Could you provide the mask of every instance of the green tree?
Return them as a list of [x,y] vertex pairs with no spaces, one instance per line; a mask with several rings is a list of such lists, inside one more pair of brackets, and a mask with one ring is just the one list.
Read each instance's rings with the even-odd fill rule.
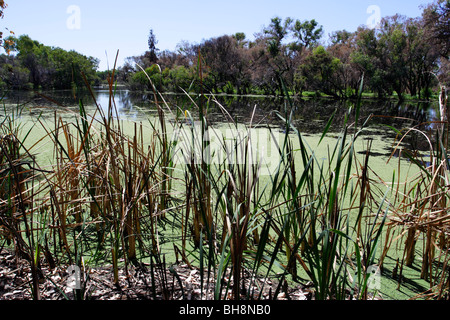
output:
[[307,20],[303,22],[296,20],[292,27],[293,34],[295,39],[294,46],[297,48],[308,48],[317,45],[323,34],[323,27],[319,26],[318,22],[314,19],[310,20]]
[[238,46],[242,48],[243,47],[247,45],[249,43],[245,40],[246,38],[246,37],[245,33],[241,32],[237,32],[239,33],[235,33],[232,37],[237,41]]
[[66,51],[60,48],[46,46],[32,39],[28,35],[23,35],[18,38],[14,38],[14,45],[12,49],[17,52],[17,56],[15,57],[20,65],[29,71],[29,78],[26,83],[31,82],[35,89],[43,88],[46,89],[69,89],[75,87],[81,88],[85,87],[84,79],[81,74],[83,73],[92,85],[97,78],[98,59],[91,57],[87,57],[74,51]]
[[353,62],[365,77],[365,86],[369,88],[372,92],[376,92],[380,98],[391,94],[389,86],[383,81],[385,70],[381,66],[379,54],[379,45],[375,30],[363,27],[357,29],[355,41],[356,41],[356,50],[352,53],[351,58]]
[[332,45],[343,44],[348,42],[354,35],[355,34],[346,30],[339,30],[331,33],[330,38]]
[[182,92],[181,88],[182,89],[187,91],[190,86],[194,78],[192,70],[184,66],[176,66],[168,71],[168,75],[166,79],[168,79],[166,86],[168,86],[172,91],[177,92]]
[[378,52],[380,59],[380,66],[384,71],[384,81],[386,81],[397,94],[400,99],[402,99],[406,86],[407,64],[405,54],[405,50],[407,43],[406,35],[403,29],[403,25],[402,21],[403,17],[396,15],[397,16],[383,18],[381,24],[381,28],[378,39]]
[[339,84],[336,80],[336,73],[342,62],[337,58],[333,57],[323,46],[317,46],[305,60],[304,64],[300,66],[301,74],[306,81],[307,89],[316,91],[320,91],[330,95],[337,96],[342,95]]
[[278,57],[283,50],[283,46],[282,43],[289,31],[293,20],[289,17],[285,19],[284,24],[280,17],[275,17],[271,19],[271,22],[268,27],[263,30],[268,37],[267,43],[269,52],[273,58]]
[[353,55],[353,60],[367,77],[369,85],[373,91],[378,92],[379,96],[391,95],[394,90],[401,100],[407,91],[412,95],[419,95],[423,92],[428,92],[432,82],[432,72],[436,69],[437,57],[436,52],[430,44],[425,41],[423,22],[419,19],[409,19],[403,16],[396,15],[391,17],[382,18],[380,29],[377,31],[365,28],[360,28],[357,33],[357,48]]
[[[153,85],[159,91],[163,91],[163,81],[161,73],[159,68],[157,65],[153,65],[153,66],[145,69],[145,72],[141,71],[134,73],[131,77],[129,85],[132,90],[143,91],[153,91]],[[150,77],[151,83],[149,80]]]
[[406,44],[404,58],[406,62],[406,85],[411,95],[421,98],[430,98],[430,88],[434,79],[432,72],[437,69],[438,55],[438,50],[436,50],[430,42],[422,40],[426,37],[425,33],[424,22],[421,18],[415,19],[409,18],[404,23],[404,31],[406,35]]
[[19,61],[13,57],[5,55],[0,55],[0,89],[9,88],[15,90],[24,90],[31,89],[32,85],[29,81],[29,75],[30,71],[26,68],[20,65]]
[[268,27],[262,30],[266,37],[265,40],[268,57],[264,60],[260,60],[267,63],[267,68],[266,83],[269,78],[280,94],[284,95],[283,85],[282,84],[281,79],[289,81],[285,76],[287,72],[292,71],[292,60],[290,56],[289,46],[283,42],[287,37],[291,29],[293,19],[288,17],[284,21],[279,17],[273,17]]
[[357,49],[355,40],[356,36],[356,33],[352,33],[345,30],[337,31],[331,34],[330,39],[331,45],[326,49],[333,57],[338,58],[341,62],[337,71],[336,80],[341,92],[341,97],[356,97],[359,87],[360,81],[362,74],[352,59],[352,55]]

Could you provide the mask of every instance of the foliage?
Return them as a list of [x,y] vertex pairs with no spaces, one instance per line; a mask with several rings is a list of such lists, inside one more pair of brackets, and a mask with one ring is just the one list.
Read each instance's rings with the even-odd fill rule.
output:
[[[99,61],[92,57],[87,57],[74,51],[67,51],[60,48],[47,46],[31,39],[29,36],[23,35],[17,38],[12,37],[8,38],[13,44],[10,49],[17,55],[9,56],[2,55],[1,58],[6,63],[0,65],[2,80],[8,87],[15,88],[28,88],[30,83],[33,88],[37,89],[41,88],[46,89],[70,89],[76,87],[84,87],[84,80],[81,75],[83,73],[90,84],[97,79],[96,71]],[[14,67],[20,73],[18,75],[12,72]]]
[[373,30],[365,28],[360,28],[356,36],[357,48],[353,55],[354,62],[367,77],[370,89],[381,97],[389,96],[395,91],[400,99],[406,92],[413,96],[417,95],[421,98],[421,94],[433,86],[433,72],[437,72],[439,60],[433,45],[423,40],[425,30],[421,19],[412,19],[397,15],[392,17],[382,18],[380,30]]
[[340,88],[336,80],[337,71],[341,66],[341,62],[338,58],[334,58],[329,52],[327,52],[323,46],[319,46],[312,51],[312,54],[305,59],[305,63],[300,68],[300,73],[306,80],[309,89],[323,92],[327,94],[338,96],[337,90]]
[[437,0],[431,4],[425,9],[423,13],[423,17],[427,30],[429,34],[428,39],[438,46],[441,55],[447,59],[449,59],[450,47],[449,38],[450,40],[450,26],[448,22],[450,19],[450,0]]
[[297,41],[296,45],[308,48],[309,47],[313,46],[318,43],[321,38],[323,34],[323,30],[322,26],[318,26],[318,22],[314,19],[308,21],[300,22],[298,19],[292,27],[293,33]]
[[[438,56],[446,46],[438,41],[446,38],[446,26],[440,16],[448,14],[448,1],[436,0],[435,4],[426,8],[422,17],[413,19],[398,15],[383,18],[378,29],[372,29],[362,26],[356,32],[336,31],[330,35],[330,44],[325,45],[322,38],[323,29],[315,19],[302,21],[291,18],[273,17],[268,26],[264,26],[253,41],[246,39],[244,32],[207,39],[198,44],[180,43],[175,52],[168,51],[158,52],[154,33],[150,35],[151,49],[141,56],[131,57],[126,65],[118,71],[132,88],[137,88],[138,78],[144,79],[141,75],[129,76],[142,71],[132,65],[136,63],[147,69],[157,62],[163,72],[160,89],[178,92],[178,82],[194,84],[198,81],[196,67],[198,59],[202,59],[204,67],[203,83],[209,91],[216,93],[259,94],[284,95],[283,85],[278,80],[282,78],[289,91],[300,95],[305,91],[313,91],[341,98],[356,97],[359,81],[363,74],[366,80],[364,89],[377,94],[380,98],[391,97],[395,91],[400,100],[407,94],[420,99],[428,99],[432,90],[437,88],[434,73],[445,83],[447,77],[448,57]],[[180,81],[175,80],[177,73],[170,71],[183,66]],[[157,54],[157,58],[149,59],[153,54]],[[434,19],[438,14],[440,19]]]
[[[174,51],[158,49],[156,35],[151,28],[148,38],[148,50],[141,55],[127,58],[125,64],[116,71],[114,79],[134,90],[152,90],[141,69],[153,68],[149,73],[159,91],[181,92],[180,87],[197,92],[202,87],[213,93],[285,95],[285,91],[279,79],[283,79],[288,91],[298,94],[309,91],[341,98],[356,97],[360,77],[365,76],[364,90],[375,94],[382,98],[390,97],[395,93],[400,100],[407,95],[420,99],[428,99],[437,88],[436,76],[442,84],[449,82],[448,29],[449,0],[437,0],[423,10],[422,18],[410,18],[398,15],[383,18],[377,30],[361,26],[355,33],[342,30],[333,32],[329,37],[329,43],[325,44],[322,27],[315,19],[302,21],[288,17],[284,19],[276,16],[250,40],[242,32],[210,38],[198,43],[181,42]],[[10,36],[4,44],[5,50],[18,53],[10,58],[3,57],[1,86],[15,88],[41,88],[69,88],[83,85],[83,79],[77,75],[82,71],[90,83],[106,82],[105,73],[95,73],[98,63],[96,59],[60,49],[46,46],[25,36],[17,38]],[[201,86],[197,67],[199,59],[203,62]]]
[[29,82],[30,76],[30,72],[27,68],[20,65],[17,60],[11,59],[7,56],[3,55],[4,56],[0,56],[0,80],[0,88],[4,89],[9,88],[16,90],[23,90],[32,89],[32,84],[33,83]]

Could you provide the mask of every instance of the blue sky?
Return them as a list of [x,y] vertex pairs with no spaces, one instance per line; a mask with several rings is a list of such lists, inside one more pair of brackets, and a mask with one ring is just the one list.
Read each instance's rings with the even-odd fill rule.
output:
[[253,34],[262,30],[274,16],[289,17],[300,20],[315,19],[325,28],[325,41],[331,32],[344,29],[354,32],[358,26],[366,24],[369,18],[377,12],[366,12],[371,5],[377,6],[382,17],[393,15],[397,13],[411,17],[421,16],[421,6],[432,2],[432,0],[350,0],[342,1],[320,0],[257,0],[228,0],[224,1],[202,0],[139,1],[135,0],[120,1],[112,0],[56,0],[6,0],[9,6],[6,10],[4,19],[0,21],[0,29],[4,31],[5,26],[17,35],[28,34],[31,38],[47,45],[59,47],[68,50],[73,49],[88,56],[93,56],[101,59],[100,70],[106,70],[108,61],[111,68],[117,51],[120,50],[119,65],[121,65],[126,57],[141,54],[147,50],[148,30],[153,29],[158,41],[157,47],[162,50],[175,50],[177,44],[183,40],[193,43],[199,43],[204,39],[243,31],[249,39],[253,39]]

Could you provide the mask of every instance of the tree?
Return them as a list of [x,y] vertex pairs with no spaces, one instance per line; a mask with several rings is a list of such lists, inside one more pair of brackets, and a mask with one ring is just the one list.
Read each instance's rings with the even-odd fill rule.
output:
[[[43,88],[50,89],[69,89],[75,86],[80,88],[85,86],[85,82],[81,74],[83,72],[89,82],[94,83],[97,77],[96,72],[99,63],[98,59],[91,57],[87,57],[74,51],[66,51],[60,48],[46,46],[32,39],[28,35],[23,35],[18,38],[13,38],[14,45],[11,49],[17,52],[16,56],[11,58],[14,62],[13,66],[17,66],[21,72],[20,80],[24,82],[24,88],[30,81],[35,89]],[[19,79],[17,77],[13,86],[18,86]],[[24,73],[28,73],[28,79],[24,80]]]
[[321,38],[323,34],[323,27],[318,25],[318,22],[314,19],[309,21],[307,20],[303,22],[296,20],[292,27],[292,30],[296,41],[294,43],[297,47],[304,48],[308,48],[316,45]]
[[450,61],[450,5],[450,0],[436,0],[435,2],[426,7],[422,15],[424,22],[425,29],[424,32],[424,40],[435,46],[441,57],[438,62],[439,68],[437,74],[440,82],[447,85],[450,85],[450,75],[449,71]]
[[283,42],[291,29],[293,19],[289,18],[284,19],[284,23],[280,17],[273,17],[268,27],[263,29],[263,33],[265,36],[265,44],[268,55],[263,61],[267,63],[267,67],[266,86],[272,89],[273,93],[276,93],[276,88],[281,95],[284,95],[284,90],[282,80],[283,79],[287,82],[292,82],[292,79],[287,79],[286,73],[293,70],[291,55],[290,57],[290,47]]
[[281,17],[275,17],[271,19],[269,27],[264,29],[264,34],[268,35],[268,50],[272,57],[277,57],[282,51],[282,42],[288,33],[293,20],[289,17],[285,19],[283,24]]
[[154,33],[153,34],[153,29],[150,29],[150,31],[148,39],[148,44],[149,50],[145,53],[146,61],[146,67],[150,66],[158,62],[158,58],[157,53],[160,50],[156,48],[156,46],[158,42]]
[[183,66],[188,68],[190,64],[189,60],[185,55],[181,53],[176,51],[164,50],[159,54],[158,59],[158,63],[161,67],[163,69],[167,68],[171,69],[177,66]]
[[343,44],[348,42],[354,35],[354,33],[350,32],[349,32],[346,30],[340,30],[338,31],[334,31],[330,36],[330,40],[332,44],[332,45]]
[[357,94],[362,74],[360,70],[354,62],[351,55],[357,50],[356,41],[356,33],[352,33],[345,30],[333,32],[330,37],[330,41],[332,44],[326,49],[333,57],[338,58],[341,62],[337,71],[336,80],[341,91],[340,95],[343,97],[355,97]]
[[244,39],[246,39],[246,34],[242,32],[238,32],[231,36],[236,40],[238,46],[242,48],[247,45],[248,45],[248,42]]
[[438,46],[441,55],[447,59],[449,59],[450,49],[450,0],[437,0],[428,6],[424,11],[422,16],[424,20],[428,33],[428,39],[433,43]]
[[173,68],[173,69],[169,70],[169,77],[170,85],[172,86],[172,90],[176,92],[181,92],[181,90],[179,89],[188,90],[193,79],[194,78],[192,73],[191,70],[185,67],[180,65]]
[[335,96],[340,96],[341,94],[339,91],[340,87],[338,82],[336,80],[336,73],[342,62],[337,58],[333,57],[323,46],[318,46],[313,51],[305,60],[304,64],[302,64],[300,68],[302,76],[306,79],[307,89],[317,91],[321,91],[327,94]]
[[[132,75],[131,82],[131,87],[133,90],[146,91],[153,91],[153,87],[154,85],[157,91],[162,91],[162,79],[161,74],[159,69],[156,65],[152,65],[154,66],[145,69],[145,73],[144,71],[137,72]],[[151,82],[149,81],[148,77],[150,76]]]
[[431,94],[430,89],[434,76],[431,74],[437,69],[438,52],[434,46],[427,41],[422,41],[425,37],[424,19],[416,19],[408,18],[404,23],[404,31],[406,35],[406,44],[404,58],[406,62],[406,85],[411,95],[421,98],[429,98]]
[[425,41],[423,22],[421,19],[413,19],[398,15],[383,18],[378,31],[365,28],[358,29],[356,40],[357,48],[353,55],[353,60],[365,75],[372,90],[378,92],[379,96],[390,95],[394,90],[401,100],[406,91],[413,95],[429,97],[429,89],[432,83],[432,72],[436,69],[437,55],[432,45]]
[[[285,93],[285,87],[297,94],[307,88],[339,97],[353,97],[357,94],[362,74],[365,79],[364,88],[376,93],[381,98],[392,95],[395,91],[400,99],[407,93],[420,98],[429,96],[434,82],[433,73],[448,79],[449,61],[444,57],[439,58],[437,54],[438,48],[445,48],[446,43],[439,46],[429,39],[446,39],[445,22],[438,21],[430,26],[440,25],[436,28],[427,27],[426,18],[411,19],[397,15],[383,18],[378,29],[370,29],[362,26],[354,33],[342,30],[331,33],[328,47],[319,46],[323,33],[323,27],[314,19],[303,21],[286,18],[275,17],[270,20],[270,24],[257,33],[254,41],[248,41],[245,34],[241,32],[208,39],[199,44],[181,42],[173,52],[168,50],[159,53],[156,47],[157,41],[152,29],[150,30],[149,49],[144,55],[129,58],[129,63],[122,69],[121,78],[139,83],[141,74],[133,79],[130,75],[141,71],[132,67],[132,62],[138,63],[146,69],[157,62],[162,71],[157,76],[162,75],[161,83],[165,89],[176,90],[178,85],[190,83],[190,89],[199,80],[198,61],[202,61],[202,83],[207,90],[218,92],[259,93],[277,95]],[[424,17],[431,19],[435,13],[447,15],[448,0],[436,0],[435,5],[428,8],[424,13]],[[33,55],[28,62],[33,65]],[[35,71],[30,68],[32,77]]]
[[381,29],[378,35],[378,53],[380,58],[380,66],[384,71],[384,81],[386,81],[397,94],[400,99],[402,99],[406,86],[407,63],[405,55],[405,49],[407,45],[407,38],[403,28],[404,28],[404,16],[394,15],[396,16],[383,18],[381,22]]
[[26,68],[21,65],[18,60],[11,56],[4,55],[0,55],[0,89],[4,89],[2,88],[5,87],[15,90],[23,90],[32,89],[32,85],[29,81],[29,75],[30,71]]
[[[210,85],[215,91],[222,91],[226,87],[235,87],[239,94],[244,89],[249,81],[250,80],[246,79],[244,70],[246,67],[246,62],[242,54],[243,50],[240,46],[238,40],[232,36],[225,35],[220,37],[215,38],[205,41],[200,45],[202,57],[204,58],[209,69]],[[241,41],[246,38],[238,37]]]

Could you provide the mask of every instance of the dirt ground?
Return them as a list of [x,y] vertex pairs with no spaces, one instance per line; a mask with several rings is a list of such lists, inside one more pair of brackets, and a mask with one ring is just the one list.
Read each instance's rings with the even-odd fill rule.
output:
[[[42,300],[73,300],[77,299],[90,300],[214,300],[214,276],[208,282],[206,273],[203,280],[204,285],[202,291],[200,271],[185,264],[178,264],[165,268],[153,268],[154,277],[151,276],[152,269],[147,264],[139,267],[129,266],[127,270],[119,268],[118,277],[118,283],[114,285],[112,268],[89,268],[80,272],[80,284],[81,290],[74,290],[76,282],[71,282],[74,278],[69,273],[69,266],[61,266],[51,269],[43,263],[40,267],[39,293]],[[0,300],[33,300],[32,289],[32,278],[30,264],[25,260],[19,259],[11,252],[3,249],[0,253]],[[277,296],[277,300],[310,300],[313,293],[306,287],[298,286],[294,288],[283,285]],[[253,296],[256,300],[260,293],[259,288],[263,288],[261,299],[273,299],[278,284],[268,279],[263,287],[263,279],[255,279],[253,283]],[[228,291],[223,290],[222,298],[229,299],[233,297],[230,285]],[[241,298],[247,300],[250,296],[248,292],[241,291]],[[231,283],[223,283],[225,287],[232,283],[232,279],[224,278]],[[155,284],[151,283],[153,277]],[[245,279],[247,284],[250,279]]]

